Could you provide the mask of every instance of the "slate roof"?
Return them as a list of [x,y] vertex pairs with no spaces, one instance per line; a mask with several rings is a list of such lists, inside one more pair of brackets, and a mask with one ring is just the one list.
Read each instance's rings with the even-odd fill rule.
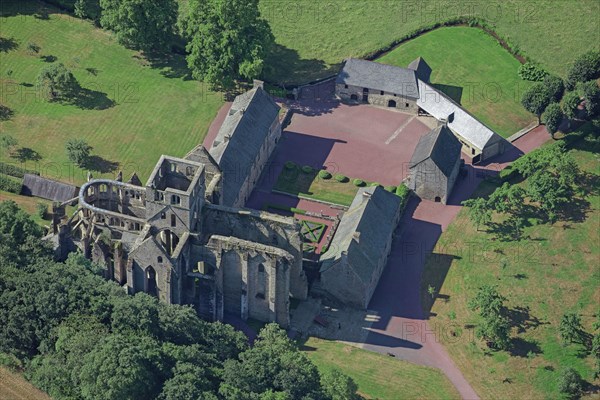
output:
[[31,174],[25,174],[24,176],[21,194],[25,195],[38,197],[53,201],[64,202],[78,197],[79,189],[77,186],[72,185],[52,180]]
[[416,74],[414,70],[374,62],[365,60],[349,58],[345,63],[336,79],[336,83],[344,84],[388,92],[402,97],[418,99],[418,90]]
[[424,161],[430,158],[446,177],[450,176],[457,161],[460,157],[462,145],[450,130],[446,126],[442,125],[434,129],[420,138],[410,161],[409,167],[412,168]]
[[248,175],[268,135],[271,124],[278,116],[280,108],[263,88],[257,87],[241,95],[237,96],[232,105],[229,114],[225,119],[209,152],[224,173],[223,190],[223,204],[229,206],[233,205],[238,195],[240,189]]
[[448,120],[447,126],[453,131],[479,149],[482,150],[487,146],[504,139],[493,131],[480,121],[470,114],[446,95],[440,91],[419,79],[419,97],[416,102],[418,106],[434,117],[439,120]]
[[[343,216],[327,252],[322,257],[321,273],[325,272],[342,257],[342,252],[346,251],[349,266],[367,286],[371,280],[388,241],[396,227],[393,223],[400,208],[401,203],[400,198],[381,187],[372,187],[360,188],[349,209]],[[359,234],[358,240],[355,239],[355,233]]]
[[430,82],[430,77],[432,70],[431,68],[422,57],[419,57],[413,61],[408,65],[408,69],[412,69],[416,72],[417,78],[425,82]]

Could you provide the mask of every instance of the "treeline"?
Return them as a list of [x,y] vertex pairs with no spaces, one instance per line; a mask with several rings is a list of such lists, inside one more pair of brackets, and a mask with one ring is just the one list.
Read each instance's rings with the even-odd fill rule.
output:
[[114,32],[118,41],[126,47],[152,53],[152,57],[160,57],[162,52],[169,50],[174,43],[184,43],[188,66],[194,78],[205,82],[219,89],[228,89],[233,87],[236,81],[242,79],[249,80],[259,77],[263,71],[265,58],[269,49],[274,43],[274,37],[267,21],[261,17],[257,0],[230,0],[225,3],[220,0],[190,0],[180,6],[176,0],[158,0],[152,1],[130,0],[46,0],[46,2],[71,11],[78,17],[90,19],[97,25]]
[[261,331],[255,344],[250,347],[245,336],[227,324],[206,322],[198,318],[191,307],[164,304],[145,294],[127,295],[121,287],[100,277],[98,268],[79,254],[72,254],[65,263],[54,262],[49,245],[41,240],[42,230],[14,202],[2,202],[0,206],[0,361],[14,368],[23,370],[30,381],[56,399],[140,399],[183,400],[187,399],[260,400],[330,400],[357,399],[356,386],[350,378],[338,372],[321,373],[276,324],[269,324]]

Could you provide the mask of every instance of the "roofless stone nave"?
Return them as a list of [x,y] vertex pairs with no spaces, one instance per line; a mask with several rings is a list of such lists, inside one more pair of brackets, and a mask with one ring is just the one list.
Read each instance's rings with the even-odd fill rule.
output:
[[[274,321],[286,327],[290,324],[289,310],[290,298],[305,300],[308,295],[308,282],[303,267],[303,256],[300,226],[293,218],[243,208],[281,136],[280,108],[263,88],[262,82],[256,80],[254,88],[236,98],[210,150],[199,145],[182,158],[162,156],[144,187],[135,174],[126,184],[120,176],[115,180],[89,180],[81,189],[78,196],[79,210],[73,217],[56,226],[52,239],[61,258],[78,249],[105,269],[105,277],[125,286],[129,293],[146,292],[167,303],[192,305],[203,318],[222,321],[225,312],[264,321]],[[386,264],[394,231],[401,215],[401,201],[381,187],[370,187],[359,190],[352,204],[342,217],[328,252],[323,257],[321,289],[348,305],[366,308]],[[352,91],[360,90],[365,102],[391,107],[405,105],[414,111],[427,110],[455,133],[466,126],[468,131],[465,137],[488,138],[487,143],[499,143],[494,133],[446,98],[441,104],[426,104],[422,95],[426,89],[430,69],[420,58],[404,69],[358,60],[348,60],[336,80],[338,96],[345,100],[356,101]],[[421,145],[419,162],[430,160],[438,168],[427,174],[420,170],[411,176],[420,182],[412,187],[426,192],[429,184],[439,188],[440,169],[447,180],[443,189],[444,199],[449,196],[461,153],[453,151],[445,155],[443,167],[437,159],[440,144],[452,142],[454,150],[460,147],[455,137],[445,128],[436,130],[429,142]],[[395,82],[404,85],[407,79],[414,83],[415,94],[409,96],[395,88],[382,88]],[[438,110],[448,108],[454,120],[438,117]],[[400,74],[388,82],[377,82],[387,76],[400,70]],[[477,151],[487,158],[486,143]],[[373,72],[365,75],[361,72],[365,67]],[[368,94],[380,86],[380,94]],[[474,137],[470,131],[482,126]],[[437,140],[441,132],[444,140]]]

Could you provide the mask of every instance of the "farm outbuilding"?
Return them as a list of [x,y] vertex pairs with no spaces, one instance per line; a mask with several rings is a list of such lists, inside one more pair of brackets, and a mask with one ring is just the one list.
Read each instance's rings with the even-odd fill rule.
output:
[[76,186],[41,177],[33,174],[25,174],[24,177],[21,194],[28,196],[33,196],[62,203],[73,199],[77,198],[80,189]]

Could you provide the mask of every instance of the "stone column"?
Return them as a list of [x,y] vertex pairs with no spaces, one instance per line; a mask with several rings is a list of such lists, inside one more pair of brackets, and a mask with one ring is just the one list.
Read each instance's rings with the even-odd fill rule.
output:
[[241,257],[241,317],[243,320],[247,320],[249,311],[248,308],[249,304],[248,303],[248,273],[249,263],[248,254],[244,252]]

